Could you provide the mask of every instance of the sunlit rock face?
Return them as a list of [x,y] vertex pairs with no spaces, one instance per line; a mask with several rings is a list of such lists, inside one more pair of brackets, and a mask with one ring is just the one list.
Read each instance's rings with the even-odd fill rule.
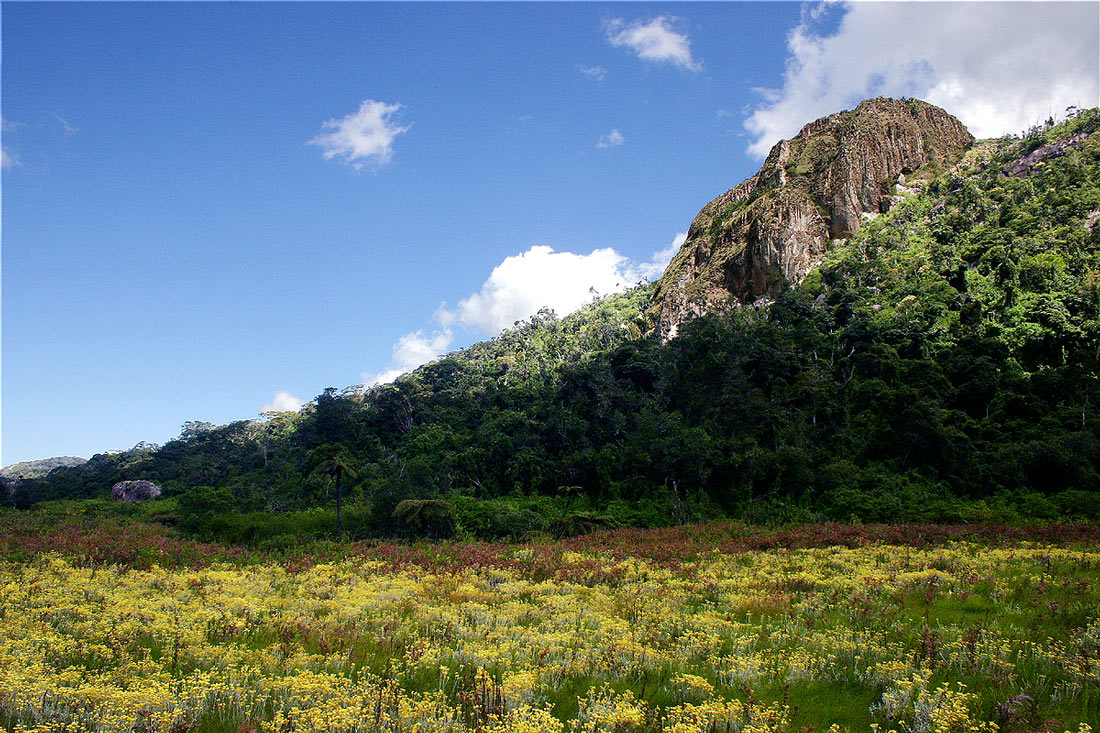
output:
[[794,138],[776,143],[758,173],[707,204],[694,219],[685,242],[664,273],[655,291],[655,314],[661,340],[672,338],[683,321],[719,307],[766,303],[801,280],[823,260],[829,241],[856,233],[864,221],[889,209],[906,174],[964,151],[975,139],[958,120],[940,108],[921,101],[880,98],[863,101],[856,109],[830,115],[806,125]]

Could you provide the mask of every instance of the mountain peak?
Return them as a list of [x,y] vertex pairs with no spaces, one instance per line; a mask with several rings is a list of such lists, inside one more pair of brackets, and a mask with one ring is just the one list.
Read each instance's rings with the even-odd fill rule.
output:
[[673,337],[682,321],[730,303],[744,305],[768,301],[803,278],[823,260],[830,240],[851,236],[865,220],[885,211],[896,200],[897,186],[905,182],[904,176],[930,163],[938,163],[965,150],[975,140],[962,123],[940,108],[919,100],[878,97],[861,102],[854,110],[835,113],[805,125],[795,137],[775,144],[758,173],[707,204],[694,219],[685,242],[658,283],[654,296],[658,331],[662,341]]

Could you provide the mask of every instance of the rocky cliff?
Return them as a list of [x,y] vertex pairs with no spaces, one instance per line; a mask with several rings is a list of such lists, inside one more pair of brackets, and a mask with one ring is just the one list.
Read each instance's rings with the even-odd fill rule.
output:
[[958,120],[940,108],[921,101],[878,98],[862,102],[856,109],[834,114],[806,125],[795,137],[775,144],[759,173],[707,204],[694,219],[685,242],[658,283],[654,297],[654,314],[662,341],[673,337],[683,320],[726,305],[764,303],[800,281],[822,261],[830,241],[856,232],[864,220],[888,209],[905,180],[904,176],[930,163],[941,162],[967,148],[975,140]]

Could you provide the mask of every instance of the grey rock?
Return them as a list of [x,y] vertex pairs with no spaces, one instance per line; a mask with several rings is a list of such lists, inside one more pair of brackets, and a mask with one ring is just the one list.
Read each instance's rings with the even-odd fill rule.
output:
[[1098,221],[1100,221],[1100,209],[1097,209],[1090,212],[1087,217],[1084,225],[1087,230],[1090,231],[1095,227]]
[[115,483],[111,491],[111,499],[116,501],[131,502],[152,500],[160,496],[162,492],[160,487],[151,481],[143,480],[125,480]]
[[1081,146],[1090,135],[1086,133],[1080,133],[1068,138],[1048,144],[1037,149],[1015,161],[1003,169],[1003,175],[1019,178],[1027,177],[1033,167],[1050,159],[1060,157],[1070,150]]

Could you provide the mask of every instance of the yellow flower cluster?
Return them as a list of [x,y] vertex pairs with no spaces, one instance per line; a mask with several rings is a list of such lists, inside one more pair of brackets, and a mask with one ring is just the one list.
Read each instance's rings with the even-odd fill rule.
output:
[[[549,580],[522,571],[531,549],[516,548],[512,565],[446,571],[354,559],[293,573],[277,564],[178,571],[79,566],[52,555],[25,563],[0,563],[0,728],[28,733],[97,732],[180,733],[191,730],[574,733],[661,731],[669,733],[773,733],[800,730],[987,733],[1026,719],[1012,701],[1019,695],[1085,733],[1100,701],[1100,553],[1027,545],[998,550],[962,543],[932,550],[878,546],[720,554],[672,565],[574,552],[562,553],[562,576]],[[843,690],[864,695],[860,708],[845,707]],[[594,564],[602,571],[588,577],[573,571]]]

